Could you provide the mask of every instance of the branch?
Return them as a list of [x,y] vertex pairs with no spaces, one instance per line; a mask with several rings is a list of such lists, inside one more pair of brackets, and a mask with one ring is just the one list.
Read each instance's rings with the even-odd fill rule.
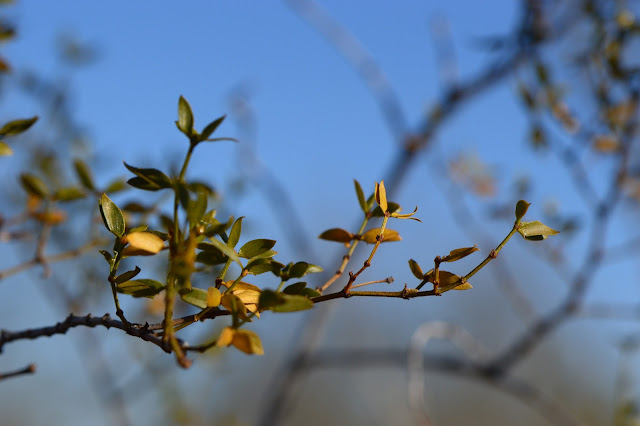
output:
[[104,326],[102,327],[120,329],[130,335],[138,337],[159,347],[166,352],[170,353],[171,349],[162,339],[150,330],[147,325],[131,324],[127,326],[118,320],[112,319],[108,313],[101,317],[95,317],[90,314],[83,316],[76,316],[71,314],[63,321],[52,326],[15,331],[0,330],[0,353],[2,353],[3,346],[7,343],[23,339],[36,339],[42,337],[47,337],[59,334],[64,334],[71,328],[82,326],[89,327]]
[[35,373],[36,369],[36,365],[34,364],[29,364],[29,365],[25,367],[22,369],[11,372],[4,373],[0,373],[0,381],[13,377],[29,374],[31,374]]

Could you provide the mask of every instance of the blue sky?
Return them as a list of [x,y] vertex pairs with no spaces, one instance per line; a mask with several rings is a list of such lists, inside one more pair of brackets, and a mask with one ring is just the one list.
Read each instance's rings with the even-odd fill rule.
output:
[[[173,2],[80,2],[68,0],[51,2],[21,0],[6,11],[17,24],[19,37],[2,51],[18,72],[32,70],[69,85],[74,115],[95,145],[89,157],[104,170],[103,182],[126,173],[121,161],[145,167],[157,167],[182,156],[187,144],[174,126],[179,95],[189,99],[199,128],[230,110],[230,94],[240,88],[247,92],[257,120],[256,139],[250,147],[288,191],[311,237],[330,227],[352,227],[358,212],[351,179],[357,178],[369,192],[385,174],[396,145],[377,104],[363,82],[329,43],[281,2],[213,1]],[[525,148],[526,121],[515,96],[516,80],[509,79],[465,108],[436,136],[435,156],[421,156],[399,194],[390,195],[410,211],[417,203],[424,224],[404,223],[396,226],[406,238],[397,251],[381,248],[382,257],[368,276],[373,279],[392,274],[398,284],[412,279],[405,261],[412,256],[425,266],[437,254],[474,243],[452,221],[434,172],[460,152],[475,154],[489,165],[501,182],[499,196],[505,200],[512,179],[530,173],[538,180],[530,215],[540,217],[545,200],[556,200],[569,212],[577,212],[579,203],[570,185],[558,184],[568,178],[552,156],[537,157]],[[327,12],[353,33],[381,67],[404,109],[410,132],[417,129],[426,112],[445,88],[429,25],[442,16],[448,18],[458,77],[463,80],[480,69],[492,55],[477,46],[482,37],[504,34],[517,23],[517,2],[491,1],[361,1],[347,2],[334,0],[322,3]],[[422,320],[432,318],[460,321],[457,310],[472,307],[467,291],[466,302],[457,294],[451,303],[386,303],[373,300],[337,315],[335,322],[356,316],[368,318],[375,309],[387,309],[398,325],[384,325],[391,342],[402,345]],[[246,170],[246,148],[231,144],[204,146],[194,158],[191,176],[209,180],[224,190]],[[58,381],[78,358],[70,352],[65,336],[12,348],[0,360],[32,359],[34,349],[45,354],[35,360],[43,366],[37,377]],[[234,202],[229,213],[248,216],[245,221],[261,237],[283,239],[275,215],[258,191],[250,190],[242,197],[222,193]],[[75,71],[59,62],[55,48],[61,34],[68,34],[97,48],[97,62]],[[277,345],[288,343],[293,331],[286,318],[268,318],[255,329],[266,333],[265,346],[273,355],[264,363],[273,366],[287,353]],[[86,410],[28,413],[33,424],[43,420],[37,416],[55,416],[62,425],[72,418],[85,424],[103,424],[91,415],[98,405],[90,395]],[[0,118],[34,114],[36,106],[13,93],[0,106]],[[479,334],[490,332],[510,311],[501,305],[495,320],[470,321],[464,325]],[[228,355],[223,362],[254,373],[263,363]],[[514,262],[531,252],[522,241],[512,242],[505,257]],[[490,221],[482,224],[497,242],[508,230],[510,223]],[[325,255],[337,247],[325,242],[316,242],[316,262],[332,270]],[[32,317],[35,324],[49,324],[63,318],[45,307]],[[538,283],[542,308],[552,298],[558,282]],[[232,114],[218,132],[222,135],[242,137]],[[545,267],[535,263],[521,267],[529,276],[546,275]],[[71,395],[78,397],[91,387],[80,374]],[[0,284],[3,309],[8,300],[7,286],[19,286],[20,278]],[[365,343],[380,343],[379,336],[354,327]],[[329,344],[346,344],[352,339],[348,332],[328,339]],[[285,260],[297,255],[284,240],[278,247]],[[16,383],[21,392],[33,392],[33,378]],[[487,301],[496,295],[478,285],[478,299]],[[124,337],[100,333],[112,345]],[[620,274],[631,275],[636,268],[627,265]],[[285,330],[282,334],[267,332],[278,326]],[[0,367],[6,369],[13,364],[5,360]],[[481,208],[471,196],[472,208]],[[53,363],[49,354],[61,354]],[[256,393],[243,387],[241,392]],[[220,380],[231,383],[230,376]]]

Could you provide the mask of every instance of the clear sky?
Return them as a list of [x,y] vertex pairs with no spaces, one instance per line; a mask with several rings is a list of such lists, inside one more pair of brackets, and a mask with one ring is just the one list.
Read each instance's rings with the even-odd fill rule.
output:
[[[282,2],[256,1],[120,1],[100,2],[20,0],[5,10],[18,27],[18,37],[1,51],[18,73],[33,71],[69,86],[74,115],[94,144],[89,158],[104,171],[99,180],[126,175],[121,160],[142,167],[161,167],[182,157],[187,143],[175,128],[178,96],[184,95],[192,105],[198,129],[225,112],[231,114],[218,133],[239,138],[241,144],[219,144],[203,147],[194,160],[191,176],[212,181],[231,202],[228,213],[247,216],[245,222],[256,236],[278,239],[283,259],[297,259],[296,250],[287,243],[264,194],[250,188],[240,197],[230,190],[234,181],[257,170],[249,151],[282,183],[291,197],[310,237],[330,227],[352,227],[359,213],[351,179],[357,178],[370,193],[374,182],[384,178],[397,144],[372,94],[353,69],[329,43]],[[394,275],[398,286],[413,279],[405,262],[412,256],[426,266],[435,255],[475,243],[451,219],[436,173],[461,151],[479,157],[499,181],[497,199],[508,202],[513,180],[528,173],[540,182],[533,191],[531,215],[541,217],[545,201],[556,200],[565,213],[579,213],[578,200],[563,171],[551,155],[541,159],[526,149],[526,119],[515,96],[516,82],[513,77],[462,109],[438,135],[432,153],[419,159],[399,193],[390,195],[410,211],[417,203],[423,222],[397,225],[406,240],[395,252],[383,247],[381,259],[369,275],[373,279]],[[427,111],[442,92],[451,68],[461,81],[481,70],[493,54],[478,47],[482,38],[506,33],[517,24],[517,1],[345,1],[323,1],[324,10],[352,32],[384,72],[401,105],[410,132],[418,129]],[[68,337],[12,345],[0,359],[0,371],[27,360],[37,362],[41,368],[37,375],[10,383],[17,391],[0,390],[0,413],[11,404],[23,403],[25,393],[46,408],[23,413],[32,425],[51,419],[52,424],[106,424],[94,415],[99,406]],[[327,338],[328,345],[347,345],[358,332],[363,347],[386,342],[365,327],[376,323],[391,344],[403,345],[422,321],[435,318],[462,322],[470,331],[488,335],[510,317],[508,307],[498,306],[495,320],[474,312],[468,320],[460,320],[459,310],[478,310],[471,292],[459,292],[451,302],[415,301],[409,303],[369,301],[341,311],[333,320],[356,324]],[[267,317],[254,328],[265,333],[266,360],[257,361],[235,354],[226,355],[217,368],[199,366],[183,375],[186,382],[203,371],[221,375],[216,390],[228,396],[228,386],[258,400],[263,387],[248,389],[236,384],[227,369],[245,369],[245,374],[259,374],[283,360],[294,329],[285,318]],[[61,36],[70,36],[95,48],[97,61],[75,70],[61,63],[56,48]],[[257,123],[254,139],[240,128],[231,104],[233,93],[246,93]],[[0,105],[0,118],[34,115],[37,106],[12,91]],[[434,23],[445,19],[449,24],[453,63],[443,62],[434,43]],[[508,230],[510,223],[486,219],[487,206],[472,196],[469,204],[479,212],[483,228],[497,243]],[[63,317],[47,307],[42,296],[34,296],[33,325],[51,324]],[[0,310],[14,309],[10,298],[24,277],[40,278],[37,271],[0,284]],[[316,241],[313,261],[332,271],[335,266],[327,264],[340,250],[335,245]],[[559,282],[535,282],[540,288],[540,309],[548,309]],[[69,395],[50,403],[33,388],[36,382],[49,391],[56,381]],[[514,262],[532,252],[519,240],[505,257]],[[535,276],[550,272],[536,263],[520,266],[524,275]],[[614,338],[598,337],[607,355],[615,357]],[[496,295],[478,283],[478,301],[491,301]],[[98,331],[108,344],[118,345],[123,335]],[[1,320],[0,327],[17,328],[24,324],[15,317]],[[636,268],[625,264],[620,276],[631,276]],[[374,310],[381,310],[392,324],[380,321]],[[579,239],[566,241],[580,254]],[[125,370],[127,376],[135,376],[136,365]],[[492,337],[497,345],[504,344],[499,335]],[[23,289],[30,294],[39,294],[32,288]],[[606,367],[602,377],[612,377]],[[239,416],[250,424],[254,418]],[[491,281],[487,271],[481,280]],[[71,402],[86,394],[86,400]]]

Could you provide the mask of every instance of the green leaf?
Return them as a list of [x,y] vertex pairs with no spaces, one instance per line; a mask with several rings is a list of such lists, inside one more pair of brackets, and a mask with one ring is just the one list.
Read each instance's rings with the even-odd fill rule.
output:
[[123,214],[116,204],[104,193],[99,201],[99,207],[106,229],[118,237],[122,237],[125,232],[125,223]]
[[66,188],[62,188],[56,191],[53,196],[54,200],[62,202],[68,202],[83,198],[87,195],[82,189],[75,187],[68,187]]
[[180,291],[180,296],[183,301],[194,306],[204,309],[207,308],[207,291],[196,287],[192,287],[191,289],[185,290]]
[[99,250],[99,251],[103,256],[107,262],[108,262],[110,266],[113,259],[112,254],[104,250]]
[[16,135],[24,132],[30,128],[38,119],[38,115],[28,119],[22,119],[14,120],[3,125],[0,129],[0,137],[12,135]]
[[216,142],[225,141],[238,142],[238,140],[234,138],[228,137],[222,137],[218,138],[210,138],[202,141],[205,142]]
[[[360,238],[365,242],[371,244],[375,244],[380,233],[380,228],[376,228],[366,231]],[[383,235],[382,243],[389,242],[397,241],[401,241],[402,239],[398,232],[389,228],[385,228]]]
[[359,204],[364,213],[368,212],[367,204],[365,198],[362,188],[360,184],[357,180],[354,179],[354,184]]
[[268,272],[273,272],[274,274],[277,270],[279,272],[284,265],[272,259],[266,258],[258,258],[249,262],[245,269],[249,274],[257,275]]
[[226,263],[228,258],[218,250],[214,251],[205,251],[199,252],[196,256],[196,262],[197,262],[212,266]]
[[456,249],[451,251],[448,255],[442,258],[442,262],[453,262],[461,259],[479,250],[476,246],[472,247],[469,247]]
[[178,120],[176,123],[179,130],[183,133],[190,138],[193,134],[193,114],[190,106],[186,99],[181,95],[179,99],[178,112]]
[[307,283],[305,282],[296,282],[296,283],[289,285],[282,290],[283,293],[293,295],[300,294],[306,287]]
[[318,236],[318,238],[329,241],[341,242],[346,244],[353,240],[355,236],[351,233],[341,228],[333,228],[325,231]]
[[249,259],[251,259],[252,260],[260,258],[271,258],[276,255],[278,254],[278,252],[273,250],[268,250],[264,252]]
[[129,179],[128,183],[132,186],[140,189],[154,191],[172,187],[172,182],[169,177],[159,170],[152,168],[137,168],[129,165],[125,162],[124,164],[126,168],[136,175],[136,177]]
[[420,266],[415,260],[411,259],[408,262],[411,270],[414,275],[416,278],[421,280],[424,278],[424,274]]
[[305,275],[309,273],[316,273],[324,271],[322,268],[316,265],[310,264],[306,262],[298,262],[290,268],[289,274],[289,278],[300,278]]
[[243,266],[235,250],[226,244],[214,238],[210,239],[210,243],[226,256],[236,262],[242,268]]
[[539,221],[534,221],[530,222],[521,222],[518,228],[518,232],[526,239],[536,241],[543,240],[550,236],[558,234],[559,232],[545,225]]
[[115,278],[115,283],[118,284],[125,283],[123,282],[129,281],[141,272],[141,270],[137,265],[134,270],[131,270],[123,273]]
[[0,142],[0,156],[11,156],[13,153],[13,151],[5,142],[1,141]]
[[160,282],[150,279],[142,279],[138,280],[128,281],[117,285],[116,290],[120,293],[127,294],[136,297],[144,297],[153,298],[157,294],[164,290],[165,286]]
[[516,205],[515,210],[516,221],[517,220],[521,220],[525,215],[530,205],[530,203],[529,203],[524,200],[519,200]]
[[[439,292],[442,293],[454,289],[464,290],[472,288],[471,284],[467,283],[461,283],[461,277],[450,272],[441,270],[439,272]],[[431,270],[427,275],[427,281],[433,283],[435,279],[435,271]],[[454,287],[457,282],[459,284]]]
[[[387,208],[389,212],[390,213],[394,213],[398,211],[400,211],[400,205],[397,203],[388,201],[387,204]],[[383,217],[384,213],[378,205],[372,212],[372,217]]]
[[242,229],[242,221],[244,217],[239,217],[234,223],[230,231],[228,240],[227,245],[232,248],[235,248],[240,238]]
[[105,188],[105,192],[109,193],[113,193],[120,192],[124,190],[129,189],[128,188],[125,181],[121,179],[116,179],[108,184],[106,190]]
[[306,297],[298,295],[292,295],[281,293],[277,293],[271,290],[263,290],[259,299],[259,311],[267,310],[271,310],[274,312],[291,312],[305,310],[309,309],[313,307],[313,302]]
[[315,297],[321,296],[321,293],[315,289],[309,288],[308,287],[304,289],[303,290],[300,294],[301,295],[310,299],[311,299]]
[[23,173],[20,177],[22,185],[26,192],[32,195],[36,196],[40,198],[46,198],[49,192],[49,191],[45,183],[38,177],[34,175],[27,173]]
[[74,167],[78,178],[83,186],[87,189],[91,191],[95,190],[95,186],[91,174],[90,170],[86,163],[85,163],[80,159],[76,159],[74,162]]
[[197,196],[195,199],[188,197],[188,205],[186,209],[187,213],[187,217],[192,225],[199,222],[205,214],[207,206],[208,201],[208,197],[207,193],[203,190],[199,190],[195,192]]
[[256,239],[250,241],[246,243],[239,249],[238,254],[241,257],[249,259],[253,258],[266,252],[270,250],[276,244],[276,240],[262,239]]
[[208,139],[211,135],[224,120],[226,117],[226,115],[223,115],[210,123],[204,128],[201,134],[199,139],[202,141]]

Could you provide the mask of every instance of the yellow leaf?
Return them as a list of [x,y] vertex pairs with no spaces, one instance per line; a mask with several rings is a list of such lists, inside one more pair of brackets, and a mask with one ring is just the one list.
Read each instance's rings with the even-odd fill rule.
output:
[[[374,228],[364,233],[361,238],[367,243],[372,244],[376,243],[377,237],[380,233],[380,228]],[[382,242],[387,242],[398,241],[403,240],[397,231],[391,229],[385,228]]]
[[216,342],[216,347],[223,347],[231,345],[237,330],[231,327],[226,327],[221,330],[221,332]]
[[596,136],[593,142],[593,148],[597,151],[604,153],[610,153],[618,151],[620,147],[618,140],[614,136],[610,135],[600,135]]
[[235,290],[235,289],[231,292],[235,295],[241,300],[243,304],[247,305],[248,304],[257,304],[261,293],[259,291],[247,290]]
[[124,241],[129,244],[123,251],[123,256],[130,256],[141,255],[145,256],[153,255],[161,251],[164,247],[164,241],[159,237],[149,232],[133,232],[124,236]]
[[222,296],[220,290],[215,287],[209,287],[207,291],[207,307],[216,307],[220,305]]
[[0,141],[0,156],[9,156],[13,154],[13,152],[11,148],[4,142]]
[[234,294],[225,293],[221,298],[221,305],[231,312],[237,312],[238,316],[244,319],[247,317],[245,304]]
[[393,212],[391,215],[391,217],[399,219],[410,219],[415,220],[419,222],[421,222],[421,220],[417,218],[411,217],[418,211],[417,205],[412,213],[402,214]]
[[388,210],[388,206],[386,194],[386,190],[384,186],[384,181],[382,181],[378,184],[376,181],[375,186],[375,197],[376,201],[379,205],[382,211],[385,212]]
[[350,242],[354,238],[353,234],[343,229],[339,228],[334,228],[327,230],[320,234],[318,238],[330,241],[340,242],[345,244]]
[[451,262],[459,260],[479,250],[476,246],[472,246],[474,247],[469,247],[456,249],[451,251],[448,255],[442,258],[442,262]]
[[65,212],[60,210],[54,211],[48,211],[43,213],[39,212],[34,214],[34,217],[39,221],[45,224],[50,225],[57,225],[65,221],[67,216]]
[[248,354],[259,355],[264,355],[264,350],[261,341],[259,337],[254,331],[241,329],[236,331],[232,343],[236,348]]
[[452,289],[455,290],[465,290],[472,289],[473,287],[470,283],[466,282],[466,283],[460,285]]
[[[250,290],[258,292],[261,292],[261,289],[258,287],[249,283],[243,282],[244,281],[240,281],[234,286],[233,291],[234,292],[238,290]],[[228,288],[235,282],[233,281],[228,281],[221,284],[225,287]]]

